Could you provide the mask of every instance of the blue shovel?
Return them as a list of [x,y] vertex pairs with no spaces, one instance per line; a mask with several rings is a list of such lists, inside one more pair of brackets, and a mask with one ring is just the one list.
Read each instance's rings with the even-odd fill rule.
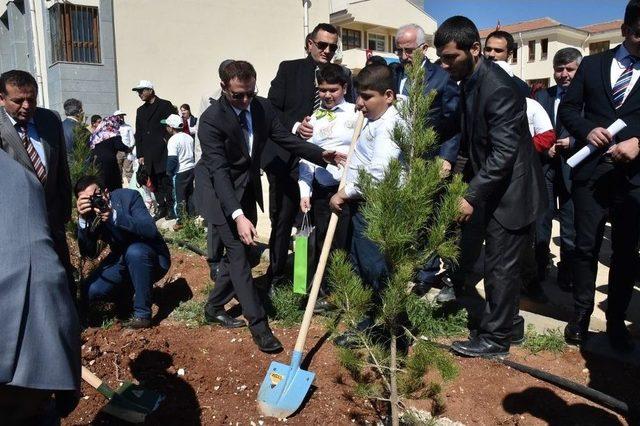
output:
[[[277,362],[272,362],[258,392],[258,404],[263,415],[268,417],[287,418],[298,410],[307,394],[315,377],[315,373],[304,370],[300,368],[306,339],[327,261],[338,220],[338,215],[332,213],[316,270],[298,337],[293,351],[290,366]],[[339,188],[344,188],[346,173],[351,156],[363,125],[364,117],[359,112]]]

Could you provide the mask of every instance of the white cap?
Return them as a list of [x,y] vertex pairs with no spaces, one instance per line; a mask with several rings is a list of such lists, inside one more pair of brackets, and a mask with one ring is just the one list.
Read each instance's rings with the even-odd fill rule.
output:
[[154,89],[153,83],[151,81],[147,80],[140,80],[140,81],[136,86],[132,88],[132,91],[135,91],[143,89]]
[[115,111],[112,115],[116,116],[121,115],[126,115],[126,113],[118,109],[118,110]]
[[181,117],[176,114],[171,114],[170,116],[165,119],[161,120],[161,124],[164,124],[173,128],[178,129],[182,128],[183,123]]

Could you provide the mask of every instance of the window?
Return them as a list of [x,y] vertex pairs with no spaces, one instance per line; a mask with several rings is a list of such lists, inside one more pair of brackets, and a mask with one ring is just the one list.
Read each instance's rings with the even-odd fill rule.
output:
[[535,40],[533,40],[528,42],[529,55],[528,59],[530,63],[531,62],[535,61],[535,48],[536,44]]
[[342,38],[343,50],[347,50],[357,48],[361,48],[361,32],[356,30],[342,28]]
[[391,52],[395,53],[397,48],[396,43],[396,37],[394,36],[390,36],[390,52]]
[[54,62],[60,61],[82,63],[100,63],[100,40],[98,11],[97,7],[80,6],[67,3],[57,3],[49,9],[52,46],[52,58]]
[[385,37],[384,35],[374,34],[369,34],[368,37],[368,49],[372,50],[373,51],[379,51],[384,52],[385,50]]
[[516,42],[515,47],[515,48],[513,52],[511,63],[513,64],[517,64],[518,60],[518,52],[519,46]]
[[541,58],[539,58],[543,61],[547,59],[548,55],[548,39],[542,39],[541,42]]
[[601,41],[603,42],[590,43],[589,46],[589,55],[603,52],[610,49],[610,42],[608,41]]

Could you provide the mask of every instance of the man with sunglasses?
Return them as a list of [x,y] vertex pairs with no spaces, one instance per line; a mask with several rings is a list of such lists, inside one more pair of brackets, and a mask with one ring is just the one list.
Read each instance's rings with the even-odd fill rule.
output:
[[330,163],[344,163],[346,155],[331,151],[326,151],[316,145],[305,142],[283,127],[274,109],[268,100],[256,96],[256,72],[252,65],[245,61],[235,61],[224,68],[222,82],[223,96],[201,115],[198,134],[202,148],[201,163],[207,168],[214,190],[209,200],[210,218],[226,249],[226,255],[220,264],[217,280],[205,306],[205,319],[228,328],[243,327],[245,322],[230,316],[225,310],[225,304],[235,297],[241,303],[243,316],[247,320],[254,342],[263,352],[273,352],[281,350],[282,346],[269,327],[264,307],[252,279],[249,249],[255,245],[257,213],[256,204],[263,208],[260,174],[262,152],[268,139],[296,155],[323,167]]
[[[312,112],[322,104],[317,89],[316,73],[325,64],[330,63],[338,47],[338,31],[333,25],[321,23],[307,36],[305,49],[308,53],[306,58],[281,62],[276,77],[272,80],[268,96],[285,128],[304,139],[309,139],[313,134],[313,129],[309,122]],[[298,174],[298,158],[272,143],[268,143],[263,160],[263,168],[266,172],[269,181],[270,215],[272,230],[269,242],[271,283],[275,284],[284,279],[292,226],[299,209]],[[353,95],[350,71],[344,68],[348,83],[345,98],[346,102],[353,102]]]

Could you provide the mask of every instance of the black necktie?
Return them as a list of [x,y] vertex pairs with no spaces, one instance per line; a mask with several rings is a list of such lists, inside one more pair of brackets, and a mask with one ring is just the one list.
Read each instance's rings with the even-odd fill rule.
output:
[[240,114],[238,115],[241,128],[246,131],[248,132],[249,127],[248,126],[247,113],[249,112],[246,110],[241,110]]
[[313,111],[316,111],[321,105],[321,100],[317,83],[318,80],[317,75],[319,71],[319,67],[318,69],[317,66],[314,72],[314,85],[315,87],[314,92]]

